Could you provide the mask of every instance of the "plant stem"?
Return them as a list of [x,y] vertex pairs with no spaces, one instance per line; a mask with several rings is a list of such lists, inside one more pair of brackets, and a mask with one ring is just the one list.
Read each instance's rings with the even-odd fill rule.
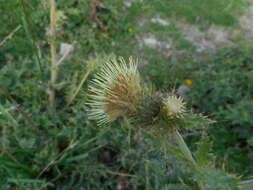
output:
[[[21,9],[21,14],[22,22],[26,36],[31,45],[33,51],[35,55],[35,61],[40,71],[41,77],[42,75],[42,68],[39,53],[39,47],[37,47],[35,42],[34,35],[32,33],[30,28],[31,22],[28,18],[27,13],[25,8],[25,2],[22,0],[20,1]],[[29,4],[26,3],[28,6]]]
[[[179,147],[182,152],[186,158],[187,159],[188,159],[196,169],[197,165],[197,164],[193,157],[191,152],[184,140],[180,133],[176,130],[172,133],[174,133],[175,140],[176,140]],[[197,182],[199,189],[199,190],[203,190],[205,189],[203,183],[201,181],[197,181]]]
[[77,88],[74,92],[70,97],[65,108],[67,108],[73,101],[79,92],[84,83],[89,75],[91,71],[92,70],[88,68],[85,72],[80,83],[79,84]]
[[50,38],[50,42],[51,60],[51,76],[49,92],[49,101],[50,111],[52,115],[55,111],[55,85],[57,78],[57,68],[56,63],[57,65],[56,54],[56,7],[55,0],[50,0]]
[[15,29],[6,36],[0,43],[0,47],[4,45],[6,41],[11,40],[9,39],[13,39],[12,38],[17,31],[21,28],[21,25],[18,25]]

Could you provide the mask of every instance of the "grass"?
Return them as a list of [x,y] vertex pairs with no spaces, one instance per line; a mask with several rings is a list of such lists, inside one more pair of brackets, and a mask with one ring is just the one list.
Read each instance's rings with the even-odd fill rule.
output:
[[[6,190],[83,189],[89,190],[96,189],[106,190],[121,186],[127,182],[129,189],[178,189],[197,189],[196,184],[192,181],[197,179],[206,180],[194,174],[185,161],[177,148],[165,143],[161,143],[161,139],[151,135],[146,131],[137,134],[135,127],[125,122],[116,121],[112,126],[105,128],[98,127],[95,123],[88,120],[86,103],[87,99],[86,87],[93,75],[102,64],[115,55],[127,58],[131,55],[139,58],[140,62],[139,68],[144,79],[155,85],[157,89],[166,90],[181,85],[185,79],[191,78],[205,62],[199,61],[207,56],[204,52],[199,53],[178,26],[177,22],[187,23],[202,28],[207,28],[212,25],[220,27],[237,27],[239,18],[247,4],[243,1],[223,0],[199,0],[189,1],[185,0],[134,2],[128,8],[123,1],[103,1],[107,9],[101,10],[96,13],[101,22],[106,25],[106,29],[101,29],[96,21],[88,19],[89,6],[86,0],[57,1],[57,8],[52,16],[57,22],[52,22],[51,29],[56,31],[53,42],[47,34],[50,24],[50,5],[46,2],[32,2],[25,0],[20,1],[12,0],[6,1],[0,0],[3,5],[0,9],[2,15],[0,33],[0,145],[0,187]],[[62,42],[69,43],[74,46],[74,51],[69,53],[57,70],[57,81],[50,63],[57,64],[59,48]],[[161,47],[145,45],[142,39],[153,36],[161,44]],[[167,22],[167,25],[151,22],[153,17],[159,17]],[[220,173],[223,178],[223,183],[230,187],[227,182],[231,179]],[[49,102],[47,93],[54,94]],[[54,114],[47,111],[50,104]],[[239,169],[234,171],[238,175],[242,174]],[[191,143],[191,149],[196,150],[195,145]],[[187,142],[191,142],[191,138],[186,138]],[[211,169],[210,176],[215,172]],[[198,141],[200,136],[195,136]],[[223,155],[219,154],[221,160]]]
[[205,0],[201,1],[202,0],[191,1],[183,0],[179,1],[173,0],[175,1],[167,1],[169,2],[162,1],[158,1],[155,5],[156,11],[161,11],[161,14],[170,17],[176,16],[178,18],[184,19],[191,23],[196,24],[212,24],[224,26],[231,26],[237,23],[237,19],[239,15],[243,12],[243,8],[245,7],[246,3],[245,1],[221,0],[223,1],[216,0],[210,1]]

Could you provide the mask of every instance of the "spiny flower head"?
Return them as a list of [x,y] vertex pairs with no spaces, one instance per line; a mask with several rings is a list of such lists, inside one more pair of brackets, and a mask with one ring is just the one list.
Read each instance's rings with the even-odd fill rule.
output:
[[162,103],[162,110],[165,114],[171,118],[177,118],[181,117],[184,112],[186,111],[185,104],[182,98],[175,95],[170,95],[170,96],[163,98]]
[[101,70],[96,74],[89,87],[89,92],[90,102],[87,104],[91,105],[91,110],[89,115],[91,119],[98,120],[98,123],[101,124],[107,123],[114,120],[118,117],[122,115],[132,114],[136,110],[142,91],[140,85],[140,78],[139,74],[137,70],[137,62],[130,58],[128,66],[122,57],[118,60],[115,59],[103,65]]

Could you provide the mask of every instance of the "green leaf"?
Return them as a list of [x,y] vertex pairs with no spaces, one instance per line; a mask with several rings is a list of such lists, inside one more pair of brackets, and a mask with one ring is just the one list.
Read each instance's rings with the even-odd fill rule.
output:
[[195,130],[203,129],[207,127],[211,124],[215,122],[207,117],[200,114],[196,114],[191,112],[184,114],[184,117],[180,118],[175,121],[174,121],[176,126],[179,126],[181,128],[185,128],[192,131],[197,131]]
[[45,180],[31,179],[23,179],[13,178],[9,178],[8,177],[7,182],[12,183],[19,183],[30,184],[45,183]]
[[87,158],[89,154],[87,153],[83,153],[85,154],[81,154],[77,156],[72,157],[67,159],[66,162],[70,162],[77,161]]

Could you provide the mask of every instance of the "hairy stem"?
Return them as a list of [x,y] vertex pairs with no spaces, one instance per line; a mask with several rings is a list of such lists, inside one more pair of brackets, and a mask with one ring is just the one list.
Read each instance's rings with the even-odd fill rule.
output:
[[49,92],[49,104],[51,113],[54,113],[55,111],[55,86],[57,78],[57,68],[56,63],[57,65],[56,54],[56,5],[55,0],[50,0],[50,42],[51,60],[51,76]]

